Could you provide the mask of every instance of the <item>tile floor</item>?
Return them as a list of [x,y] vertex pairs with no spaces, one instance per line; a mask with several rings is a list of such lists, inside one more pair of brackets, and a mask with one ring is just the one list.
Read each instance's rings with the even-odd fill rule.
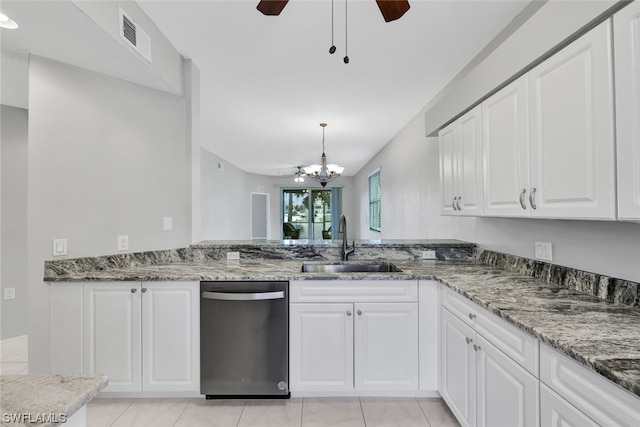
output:
[[87,405],[87,427],[125,426],[182,427],[335,427],[449,427],[459,426],[448,408],[440,399],[404,398],[296,398],[289,400],[206,400],[202,398],[183,399],[177,398],[149,399],[96,398]]
[[[96,398],[87,405],[87,427],[164,427],[290,427],[455,427],[459,425],[446,405],[440,399],[412,398],[311,398],[283,400],[206,400],[202,398]],[[0,374],[28,374],[28,340],[25,336],[2,341],[0,348]]]

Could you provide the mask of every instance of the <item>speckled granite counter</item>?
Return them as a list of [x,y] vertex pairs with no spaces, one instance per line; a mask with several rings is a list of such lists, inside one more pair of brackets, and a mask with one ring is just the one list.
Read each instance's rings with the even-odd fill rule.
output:
[[[640,296],[637,283],[607,278],[584,272],[558,272],[558,266],[542,266],[536,261],[518,261],[516,271],[487,264],[488,260],[481,257],[486,262],[472,261],[425,261],[414,259],[401,259],[392,261],[403,271],[398,273],[301,273],[302,259],[243,259],[239,261],[216,260],[181,262],[151,265],[141,265],[64,274],[50,274],[45,281],[144,281],[148,280],[187,281],[214,280],[317,280],[348,279],[437,280],[499,316],[640,397]],[[586,282],[595,282],[593,295],[583,293]],[[539,274],[523,271],[523,265],[528,265]],[[616,304],[609,301],[619,301],[625,304]],[[605,286],[604,295],[599,287]]]
[[92,399],[107,385],[108,381],[106,375],[49,375],[40,374],[36,375],[0,375],[0,413],[2,413],[2,424],[37,426],[51,426],[63,423]]

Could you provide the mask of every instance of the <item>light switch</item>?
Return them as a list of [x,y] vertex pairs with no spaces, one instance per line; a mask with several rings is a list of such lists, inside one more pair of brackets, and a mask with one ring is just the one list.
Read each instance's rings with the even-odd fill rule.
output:
[[171,217],[163,217],[163,230],[168,231],[173,230],[173,218]]
[[62,256],[67,255],[67,239],[54,239],[53,242],[53,256]]
[[129,244],[128,235],[119,235],[121,236],[117,236],[117,250],[120,251],[128,250],[129,248]]

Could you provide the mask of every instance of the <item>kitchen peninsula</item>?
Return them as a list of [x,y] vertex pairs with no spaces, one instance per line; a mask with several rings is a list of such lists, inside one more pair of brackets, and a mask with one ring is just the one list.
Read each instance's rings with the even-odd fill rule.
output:
[[[485,250],[465,242],[444,240],[440,241],[408,241],[356,242],[356,252],[352,264],[374,259],[393,262],[401,271],[388,273],[301,273],[302,261],[321,263],[336,263],[339,256],[339,245],[334,242],[206,242],[180,249],[46,262],[44,280],[50,283],[53,302],[58,287],[66,292],[77,292],[72,299],[81,300],[81,287],[103,282],[105,287],[131,283],[169,285],[181,282],[198,282],[202,280],[282,280],[298,283],[337,280],[386,281],[413,281],[436,284],[442,305],[436,302],[435,307],[443,312],[448,310],[443,296],[452,291],[486,315],[497,316],[524,335],[535,339],[536,359],[533,377],[543,383],[544,353],[568,358],[592,377],[610,386],[636,409],[624,409],[633,420],[640,419],[640,332],[637,327],[640,322],[640,300],[637,283],[607,277]],[[607,416],[621,412],[620,408],[606,406],[620,398],[602,402]],[[423,251],[435,251],[436,260],[422,260]],[[239,260],[226,260],[226,252],[239,252]],[[579,401],[562,395],[574,405],[584,411]],[[541,356],[538,363],[538,342]]]

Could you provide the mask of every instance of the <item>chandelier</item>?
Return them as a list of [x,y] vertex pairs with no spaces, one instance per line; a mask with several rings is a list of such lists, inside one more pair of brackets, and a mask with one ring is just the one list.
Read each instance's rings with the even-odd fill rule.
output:
[[324,130],[327,125],[326,123],[320,123],[323,135],[322,138],[322,148],[321,163],[320,165],[316,164],[304,168],[305,174],[320,183],[322,187],[325,187],[327,183],[339,177],[345,168],[341,167],[336,164],[327,164],[327,161],[325,152],[325,139]]
[[300,183],[304,182],[304,176],[306,176],[304,172],[301,170],[302,168],[301,166],[297,166],[298,170],[295,174],[295,176],[294,180],[296,183]]

